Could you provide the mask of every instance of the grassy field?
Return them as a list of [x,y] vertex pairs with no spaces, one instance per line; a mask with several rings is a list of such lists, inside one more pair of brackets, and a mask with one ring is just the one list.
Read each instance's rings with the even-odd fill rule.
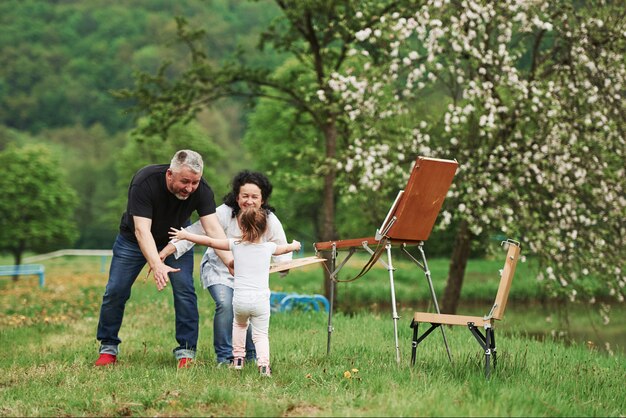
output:
[[[136,282],[123,324],[120,361],[114,368],[93,368],[98,346],[95,336],[99,306],[106,279],[98,258],[67,257],[46,261],[46,288],[38,289],[36,277],[0,281],[0,336],[2,343],[0,386],[0,416],[418,416],[624,416],[626,412],[626,357],[617,349],[611,356],[597,344],[577,343],[566,344],[550,338],[539,338],[527,328],[534,323],[546,324],[544,314],[516,316],[522,306],[538,300],[541,292],[522,263],[515,279],[506,318],[496,330],[499,357],[498,368],[489,382],[483,376],[483,357],[472,335],[461,326],[446,330],[454,361],[449,363],[438,332],[419,345],[416,367],[410,367],[410,318],[415,304],[424,304],[426,286],[422,275],[408,274],[398,265],[398,298],[400,302],[400,328],[401,364],[395,364],[392,321],[384,301],[389,298],[386,272],[373,271],[360,281],[339,285],[339,313],[335,314],[331,354],[326,356],[327,317],[324,313],[306,312],[274,313],[271,320],[272,378],[260,378],[251,364],[241,372],[215,367],[212,349],[212,321],[213,305],[207,291],[198,290],[201,321],[198,361],[192,369],[177,371],[171,351],[174,347],[174,318],[170,290],[159,293],[152,282]],[[482,261],[470,263],[464,297],[472,302],[465,307],[482,316],[495,292],[492,282],[501,262]],[[293,271],[285,280],[272,276],[272,290],[320,293],[320,266]],[[436,286],[442,289],[447,264],[445,260],[429,260]],[[618,331],[624,333],[622,320]]]

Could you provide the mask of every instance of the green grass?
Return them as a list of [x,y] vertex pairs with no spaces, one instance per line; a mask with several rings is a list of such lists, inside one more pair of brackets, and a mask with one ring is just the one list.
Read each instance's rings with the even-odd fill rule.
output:
[[[464,326],[446,329],[454,361],[448,362],[438,330],[420,344],[415,368],[410,366],[411,315],[414,296],[402,295],[399,326],[401,365],[396,365],[392,322],[387,307],[372,308],[371,304],[388,299],[388,276],[374,272],[360,280],[340,287],[340,312],[334,315],[331,354],[326,356],[327,316],[323,313],[293,311],[272,314],[270,333],[273,378],[261,378],[250,364],[241,372],[215,367],[212,346],[213,302],[206,290],[198,290],[201,319],[198,360],[194,368],[177,372],[171,351],[175,345],[171,289],[159,293],[152,282],[136,282],[123,324],[120,360],[114,368],[93,368],[98,346],[95,335],[99,305],[106,279],[97,259],[68,257],[46,261],[46,288],[39,289],[36,278],[0,281],[0,338],[3,346],[0,361],[0,416],[15,416],[418,416],[623,416],[626,412],[626,393],[623,382],[626,371],[625,356],[618,351],[612,356],[594,346],[583,343],[565,344],[556,339],[536,337],[530,326],[544,321],[545,313],[518,314],[534,284],[518,271],[506,319],[496,327],[499,362],[490,382],[484,379],[481,348]],[[282,279],[272,276],[272,289],[307,293],[321,293],[320,270],[304,268]],[[492,264],[483,261],[468,265],[468,271],[476,271],[476,282],[488,283]],[[421,292],[426,285],[422,274],[397,287],[398,293]],[[343,309],[341,303],[361,291],[370,298],[358,309]],[[429,261],[434,281],[443,280],[438,272],[447,271],[447,261]],[[514,303],[516,287],[527,288]],[[488,307],[496,288],[483,300]],[[495,277],[500,263],[495,262]]]
[[[325,315],[299,312],[272,315],[271,341],[274,376],[270,379],[260,378],[253,367],[248,366],[241,373],[214,366],[210,349],[210,320],[204,316],[198,364],[193,369],[177,372],[170,350],[173,343],[171,310],[159,304],[146,308],[133,304],[129,310],[123,330],[123,349],[119,364],[112,368],[98,369],[92,367],[97,347],[93,337],[96,321],[91,317],[57,326],[42,325],[2,330],[2,341],[17,341],[20,348],[4,351],[0,381],[0,414],[4,416],[103,415],[281,416],[285,415],[320,416],[510,415],[522,416],[620,416],[625,412],[623,377],[626,372],[624,357],[609,357],[582,347],[568,347],[552,342],[543,343],[520,336],[503,337],[498,340],[500,357],[498,368],[490,381],[485,381],[482,371],[483,363],[478,347],[467,330],[457,327],[446,332],[456,360],[451,365],[445,356],[438,335],[433,335],[420,346],[416,368],[409,367],[410,328],[401,326],[402,362],[398,367],[393,359],[392,333],[387,319],[376,315],[336,315],[331,356],[326,356]],[[350,380],[343,375],[351,370]]]

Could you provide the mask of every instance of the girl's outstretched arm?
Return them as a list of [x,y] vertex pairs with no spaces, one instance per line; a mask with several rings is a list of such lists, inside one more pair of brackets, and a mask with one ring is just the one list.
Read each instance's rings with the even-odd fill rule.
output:
[[301,243],[299,241],[293,240],[291,244],[279,245],[277,245],[276,250],[273,255],[279,255],[294,251],[299,251],[301,247]]
[[178,229],[171,227],[169,233],[171,239],[187,240],[193,242],[197,244],[204,245],[215,249],[222,250],[230,250],[229,239],[217,239],[204,235],[194,234],[189,232],[184,229]]

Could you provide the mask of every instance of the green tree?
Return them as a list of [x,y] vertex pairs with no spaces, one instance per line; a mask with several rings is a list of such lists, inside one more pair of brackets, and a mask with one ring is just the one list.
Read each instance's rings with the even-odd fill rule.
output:
[[74,212],[77,202],[76,193],[68,185],[58,164],[46,147],[37,145],[28,145],[21,148],[10,146],[0,153],[0,164],[3,168],[3,175],[0,179],[0,192],[2,196],[0,203],[0,228],[8,234],[0,243],[0,251],[12,253],[16,265],[20,265],[25,251],[42,252],[72,244],[77,235]]
[[[275,0],[281,13],[261,36],[261,46],[293,58],[297,63],[275,73],[249,64],[245,55],[216,66],[208,58],[204,43],[205,31],[190,30],[185,19],[179,18],[179,38],[190,47],[191,61],[189,69],[174,81],[167,79],[165,66],[156,75],[140,74],[135,90],[121,92],[121,97],[136,99],[138,110],[149,112],[151,124],[147,127],[149,133],[164,133],[173,123],[190,121],[197,112],[223,97],[240,96],[253,98],[264,97],[283,102],[294,108],[294,119],[310,123],[314,128],[318,151],[307,163],[316,167],[322,182],[320,215],[321,225],[318,238],[323,241],[336,239],[337,160],[350,141],[350,124],[345,109],[345,101],[341,95],[335,93],[330,85],[332,73],[342,69],[350,59],[348,52],[356,41],[355,34],[393,10],[410,16],[414,11],[409,7],[401,8],[402,4],[409,5],[415,2],[369,0],[334,2],[323,0],[308,1],[290,0]],[[285,138],[306,147],[305,138]],[[326,271],[325,294],[330,294],[330,282]],[[357,10],[363,10],[364,16],[356,17]]]
[[[287,236],[302,241],[305,246],[307,241],[312,242],[319,236],[320,223],[319,210],[321,203],[322,180],[316,166],[309,162],[317,160],[317,138],[315,130],[309,123],[296,123],[295,109],[276,101],[264,98],[260,100],[249,118],[248,128],[243,141],[247,151],[253,156],[251,160],[254,168],[263,172],[270,178],[274,187],[270,204],[276,208],[276,212],[284,226]],[[291,141],[284,138],[302,138],[302,141]]]
[[[285,227],[287,234],[303,242],[303,245],[315,242],[320,235],[321,221],[320,212],[323,183],[323,174],[321,170],[319,149],[322,145],[320,136],[311,121],[305,116],[298,117],[296,109],[282,102],[262,97],[249,116],[248,127],[243,142],[255,169],[261,170],[270,177],[274,186],[272,203]],[[364,206],[361,201],[355,201],[353,193],[340,193],[337,202],[336,224],[338,237],[363,236],[371,234],[380,223],[386,212],[389,202],[375,196]],[[340,187],[348,182],[344,179],[338,179],[337,183]],[[280,73],[291,64],[288,62],[276,72]],[[305,246],[305,250],[312,250],[310,246]],[[431,246],[428,253],[432,254]]]
[[67,176],[69,184],[77,193],[79,199],[76,212],[76,220],[80,235],[75,244],[77,248],[109,248],[114,240],[118,229],[118,225],[108,222],[108,202],[118,197],[120,193],[117,183],[117,176],[113,157],[126,141],[126,136],[122,134],[112,135],[108,133],[102,125],[94,125],[88,129],[78,126],[74,126],[48,130],[43,130],[34,140],[42,142],[51,148]]

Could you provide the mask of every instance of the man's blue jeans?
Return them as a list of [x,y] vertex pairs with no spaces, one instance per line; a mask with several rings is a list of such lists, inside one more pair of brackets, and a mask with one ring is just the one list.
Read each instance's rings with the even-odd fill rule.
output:
[[[233,298],[233,289],[225,285],[217,284],[209,287],[208,289],[216,304],[214,319],[214,347],[218,363],[228,363],[233,359],[232,342],[232,331],[234,314],[232,302]],[[253,360],[257,357],[251,334],[251,327],[249,327],[246,339],[246,360]]]
[[[118,235],[113,247],[113,255],[110,268],[108,283],[103,297],[97,333],[97,338],[101,343],[100,353],[118,354],[118,345],[122,342],[118,335],[121,326],[126,303],[131,294],[131,288],[137,277],[147,262],[138,244]],[[176,339],[179,345],[173,350],[177,359],[185,357],[194,358],[198,338],[199,316],[193,278],[193,251],[189,251],[178,259],[172,256],[166,258],[166,264],[172,267],[182,269],[178,272],[169,274],[170,281],[173,291],[176,320]],[[162,326],[157,321],[154,326]]]

